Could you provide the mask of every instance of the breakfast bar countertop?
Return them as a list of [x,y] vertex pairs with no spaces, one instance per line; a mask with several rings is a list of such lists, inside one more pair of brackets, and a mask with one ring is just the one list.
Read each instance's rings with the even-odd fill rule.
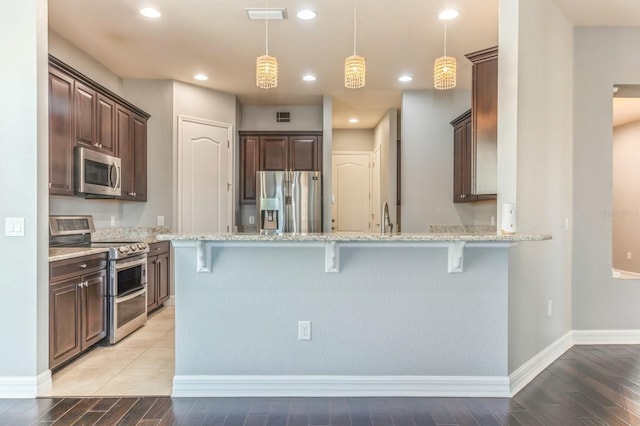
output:
[[260,234],[234,233],[169,233],[156,235],[157,240],[194,241],[208,241],[265,242],[362,242],[453,242],[457,241],[472,242],[509,242],[549,240],[553,237],[549,234],[517,234],[479,233],[407,233],[381,234],[371,233],[367,234],[333,233],[320,233],[298,234],[289,233],[264,235]]

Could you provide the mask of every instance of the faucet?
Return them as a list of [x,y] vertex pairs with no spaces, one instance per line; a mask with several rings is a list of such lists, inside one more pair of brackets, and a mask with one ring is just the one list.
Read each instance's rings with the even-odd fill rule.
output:
[[388,203],[385,201],[383,205],[381,218],[381,222],[380,227],[381,234],[386,234],[387,232],[387,226],[389,229],[389,233],[393,233],[393,224],[390,219]]

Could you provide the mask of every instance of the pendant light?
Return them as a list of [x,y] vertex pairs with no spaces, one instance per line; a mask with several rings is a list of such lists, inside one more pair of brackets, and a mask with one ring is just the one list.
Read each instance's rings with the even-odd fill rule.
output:
[[257,87],[264,89],[276,88],[278,81],[278,68],[277,57],[269,56],[268,45],[268,24],[269,18],[268,1],[267,4],[265,26],[265,54],[256,58],[256,83]]
[[356,15],[356,0],[353,0],[354,10],[354,51],[352,56],[350,56],[345,59],[345,87],[355,89],[364,87],[365,85],[366,67],[365,58],[356,54],[356,36],[357,32]]
[[444,30],[444,54],[442,57],[436,58],[434,65],[434,87],[439,90],[445,90],[454,88],[456,85],[456,58],[447,56],[446,51],[446,21],[454,18],[458,16],[458,12],[453,10],[446,10],[439,15],[440,19],[445,21]]

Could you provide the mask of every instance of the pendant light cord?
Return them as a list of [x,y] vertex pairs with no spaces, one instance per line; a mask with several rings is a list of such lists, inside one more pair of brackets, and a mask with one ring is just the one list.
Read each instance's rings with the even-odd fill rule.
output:
[[444,54],[445,58],[447,56],[446,52],[446,48],[447,42],[446,44],[447,38],[446,39],[447,30],[447,23],[445,20],[444,25]]
[[354,51],[353,55],[356,56],[356,32],[357,28],[356,11],[356,0],[353,1],[354,11]]
[[267,0],[266,5],[266,10],[265,29],[265,47],[266,55],[268,56],[269,53],[268,48],[268,32],[269,12],[269,5],[268,0]]

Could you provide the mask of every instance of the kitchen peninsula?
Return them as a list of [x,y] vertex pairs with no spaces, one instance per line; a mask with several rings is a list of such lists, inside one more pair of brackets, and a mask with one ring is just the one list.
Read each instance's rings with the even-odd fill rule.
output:
[[430,234],[286,234],[282,235],[220,234],[159,234],[158,240],[171,240],[175,250],[176,331],[176,363],[173,396],[318,396],[323,395],[510,396],[508,370],[508,327],[509,249],[513,244],[552,239],[550,235]]

